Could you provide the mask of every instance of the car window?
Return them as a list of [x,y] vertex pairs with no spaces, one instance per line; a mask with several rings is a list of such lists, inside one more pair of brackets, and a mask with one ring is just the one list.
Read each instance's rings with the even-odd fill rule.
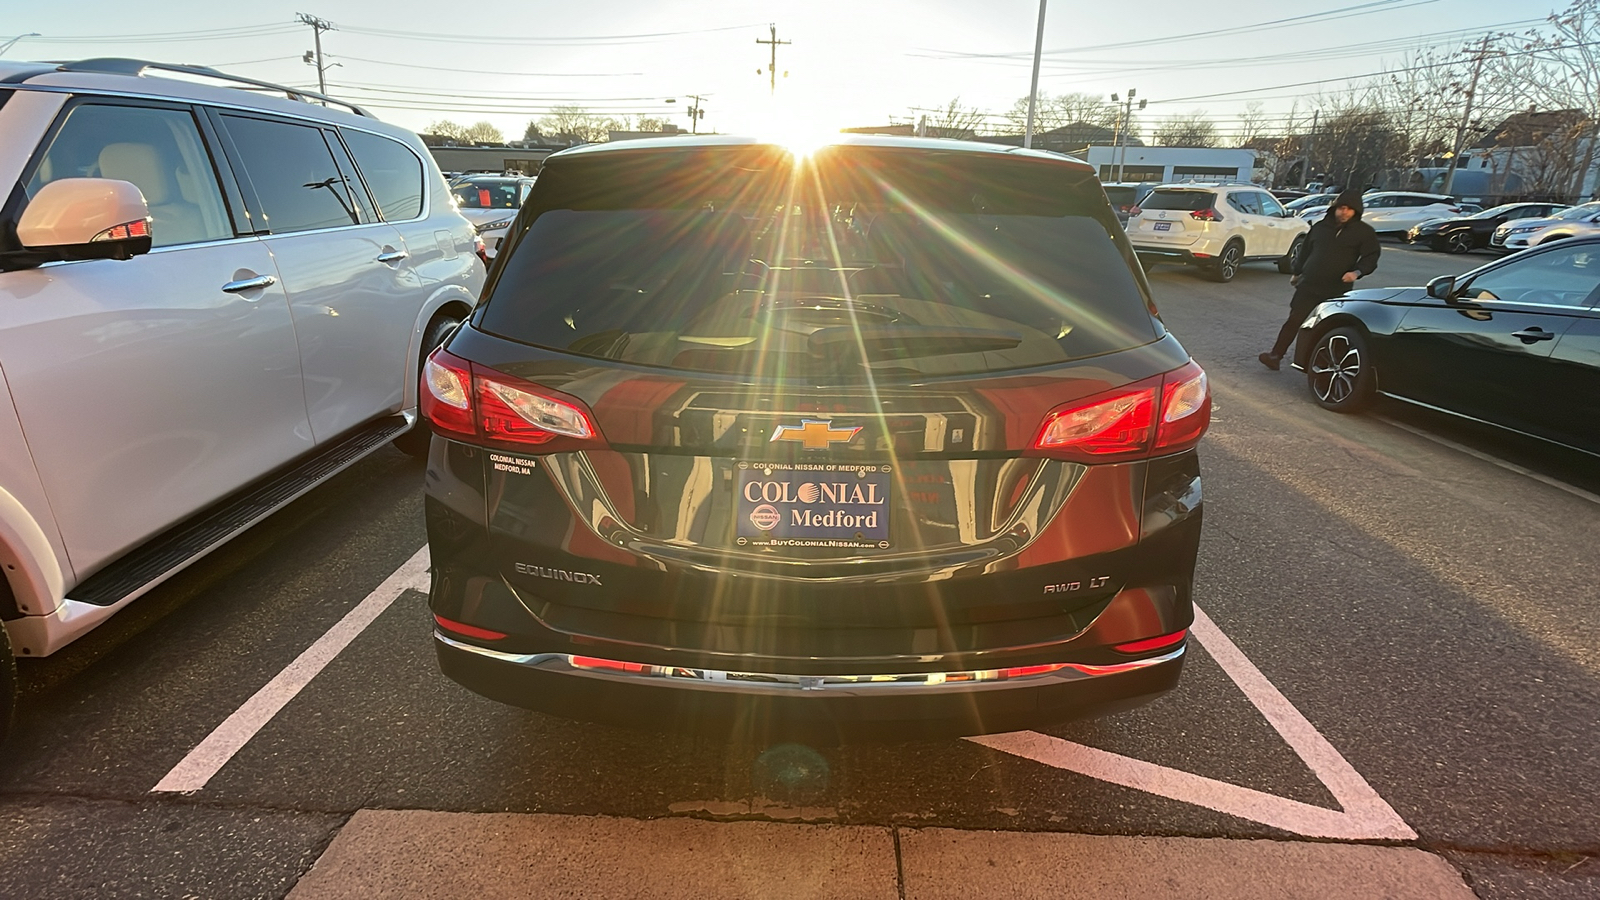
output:
[[474,209],[518,209],[524,194],[520,192],[516,181],[504,181],[459,182],[452,190],[461,208]]
[[86,103],[72,108],[39,163],[26,189],[30,199],[47,183],[63,178],[96,177],[130,181],[140,189],[150,209],[152,247],[161,247],[232,238],[234,234],[210,158],[191,111],[177,109]]
[[1093,174],[1065,165],[871,148],[829,148],[797,167],[787,153],[765,146],[582,155],[546,165],[525,229],[507,251],[486,297],[478,327],[514,340],[577,354],[674,369],[787,378],[854,378],[866,355],[877,378],[909,378],[1023,368],[1097,355],[1149,343],[1157,334],[1123,235]]
[[1253,192],[1234,192],[1227,195],[1226,200],[1229,206],[1243,213],[1254,215],[1262,215],[1259,203]]
[[1371,209],[1388,208],[1394,205],[1395,197],[1371,197],[1363,200],[1363,205],[1365,209]]
[[1490,301],[1495,300],[1526,303],[1579,307],[1586,306],[1600,289],[1600,245],[1588,244],[1572,247],[1563,247],[1511,262],[1484,273],[1471,281],[1464,294],[1465,299]]
[[1552,214],[1552,218],[1568,221],[1573,220],[1579,220],[1595,214],[1600,214],[1600,202],[1592,202],[1570,207],[1558,211]]
[[339,169],[320,127],[240,116],[223,116],[261,206],[266,225],[274,234],[360,224],[361,210],[349,176]]
[[421,215],[423,207],[423,168],[421,160],[404,144],[388,138],[360,131],[344,130],[343,137],[370,191],[384,218],[390,221],[406,221]]
[[1155,210],[1197,211],[1212,208],[1215,202],[1215,194],[1205,191],[1181,190],[1166,190],[1156,189],[1149,194],[1140,205],[1143,210]]
[[1280,217],[1284,216],[1284,209],[1280,203],[1273,197],[1269,194],[1258,192],[1256,196],[1260,204],[1262,214],[1267,216]]

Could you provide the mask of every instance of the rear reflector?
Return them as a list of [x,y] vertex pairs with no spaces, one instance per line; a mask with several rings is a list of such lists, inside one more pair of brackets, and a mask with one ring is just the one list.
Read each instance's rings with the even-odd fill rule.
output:
[[1177,370],[1063,406],[1049,412],[1032,448],[1037,454],[1092,463],[1144,458],[1177,452],[1197,445],[1210,424],[1211,399],[1205,373],[1192,360]]
[[507,634],[447,619],[441,616],[435,615],[436,623],[440,628],[462,636],[483,640],[497,640],[505,638]]
[[1175,646],[1185,640],[1187,633],[1187,628],[1173,633],[1113,646],[1114,650],[1125,653],[1142,653]]

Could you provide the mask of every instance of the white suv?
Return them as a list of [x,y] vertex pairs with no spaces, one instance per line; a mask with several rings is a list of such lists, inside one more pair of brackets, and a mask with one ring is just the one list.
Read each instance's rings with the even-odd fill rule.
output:
[[1288,273],[1293,254],[1310,224],[1288,212],[1268,191],[1248,184],[1172,184],[1154,188],[1131,213],[1125,230],[1135,250],[1145,262],[1171,261],[1200,267],[1215,281],[1228,282],[1236,275],[1240,264],[1250,260],[1276,260],[1280,272]]
[[0,65],[0,333],[0,722],[0,738],[11,718],[15,681],[13,657],[51,654],[210,550],[391,440],[411,452],[426,452],[427,435],[413,428],[421,362],[473,309],[486,272],[473,228],[454,208],[435,163],[416,136],[326,98],[207,70],[119,60]]

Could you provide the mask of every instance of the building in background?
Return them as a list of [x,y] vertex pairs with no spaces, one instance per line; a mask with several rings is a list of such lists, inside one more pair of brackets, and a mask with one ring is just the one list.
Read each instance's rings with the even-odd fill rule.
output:
[[1088,147],[1084,157],[1097,171],[1102,181],[1174,183],[1188,181],[1221,181],[1251,183],[1254,179],[1258,155],[1256,150],[1170,147],[1149,147],[1130,143],[1125,149],[1109,144],[1096,144]]

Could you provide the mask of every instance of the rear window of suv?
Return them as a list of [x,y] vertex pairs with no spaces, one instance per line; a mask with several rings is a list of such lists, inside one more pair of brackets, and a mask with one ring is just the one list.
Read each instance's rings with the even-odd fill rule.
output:
[[1155,210],[1197,211],[1213,208],[1216,198],[1214,193],[1207,191],[1181,190],[1168,190],[1156,189],[1149,194],[1140,205],[1142,209]]
[[1131,253],[1093,175],[1071,166],[974,154],[862,148],[827,148],[802,163],[775,147],[738,147],[612,152],[549,160],[529,202],[535,210],[488,291],[478,327],[514,340],[576,354],[684,370],[787,377],[847,376],[867,368],[882,376],[962,374],[1051,364],[1146,344],[1159,336],[1146,296],[1133,270]]

